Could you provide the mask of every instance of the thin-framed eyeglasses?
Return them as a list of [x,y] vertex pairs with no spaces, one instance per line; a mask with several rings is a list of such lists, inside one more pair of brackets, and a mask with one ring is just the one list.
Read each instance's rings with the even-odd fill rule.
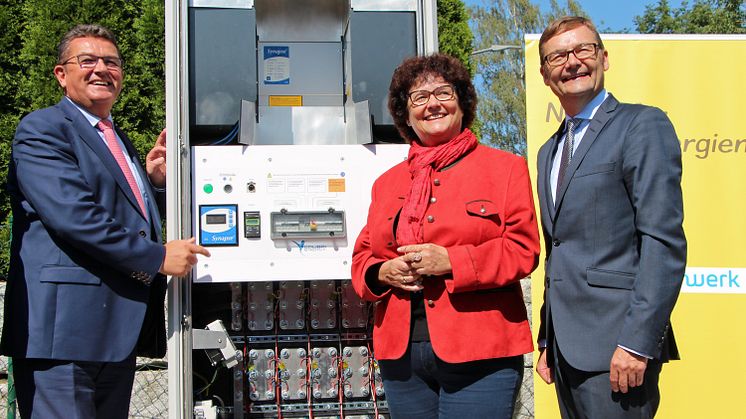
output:
[[571,52],[578,60],[588,59],[595,56],[600,47],[597,43],[580,43],[572,49],[564,51],[550,53],[545,56],[543,61],[548,65],[554,67],[562,65],[566,63]]
[[62,62],[63,65],[68,64],[72,61],[76,60],[81,69],[90,69],[95,68],[100,60],[103,60],[105,66],[110,70],[121,70],[123,65],[123,61],[120,57],[110,56],[99,56],[87,54],[83,54],[81,55],[73,56]]
[[436,87],[433,91],[425,90],[416,90],[408,93],[409,98],[413,106],[421,106],[427,103],[431,95],[441,102],[452,100],[455,95],[454,87],[450,83]]

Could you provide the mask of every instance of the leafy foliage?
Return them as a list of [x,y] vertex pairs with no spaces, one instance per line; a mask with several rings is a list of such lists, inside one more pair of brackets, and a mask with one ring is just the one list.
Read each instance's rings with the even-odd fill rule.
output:
[[644,14],[635,18],[636,28],[641,33],[657,33],[670,34],[677,33],[742,34],[746,33],[746,3],[742,0],[695,0],[691,7],[685,0],[679,8],[672,9],[669,5],[667,0],[659,0],[657,4],[647,6]]
[[457,58],[463,62],[467,67],[472,75],[474,72],[474,67],[470,59],[470,54],[472,50],[473,35],[468,23],[469,15],[463,1],[459,0],[438,0],[437,10],[439,51]]
[[[518,155],[526,156],[526,127],[525,64],[522,50],[505,50],[489,54],[481,54],[473,57],[480,78],[477,84],[479,92],[478,119],[481,124],[481,138],[483,142]],[[471,12],[475,34],[475,49],[482,49],[494,44],[522,46],[525,33],[541,33],[547,24],[557,17],[565,15],[584,15],[578,3],[572,0],[568,0],[565,6],[560,6],[556,0],[551,0],[551,11],[543,14],[539,6],[528,0],[492,0],[485,6],[472,7]],[[528,69],[537,73],[539,69]]]

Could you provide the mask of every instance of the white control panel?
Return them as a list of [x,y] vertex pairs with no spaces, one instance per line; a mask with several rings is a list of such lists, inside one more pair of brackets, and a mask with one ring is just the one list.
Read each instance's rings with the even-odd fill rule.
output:
[[194,282],[278,281],[285,280],[350,279],[352,247],[366,220],[372,184],[384,171],[406,159],[409,145],[313,145],[206,146],[192,147],[194,235],[200,244],[209,248],[212,256],[208,258],[200,256],[194,271]]

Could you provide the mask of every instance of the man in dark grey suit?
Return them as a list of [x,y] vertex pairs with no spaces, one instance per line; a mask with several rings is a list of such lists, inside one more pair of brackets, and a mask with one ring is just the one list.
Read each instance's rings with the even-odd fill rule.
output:
[[681,151],[673,126],[662,111],[653,107],[620,103],[604,89],[604,73],[609,67],[608,54],[593,23],[583,17],[564,17],[550,24],[540,38],[541,70],[544,81],[558,97],[566,114],[566,120],[559,129],[541,148],[538,155],[538,190],[546,251],[546,277],[539,338],[541,353],[536,370],[547,383],[555,382],[562,418],[648,418],[654,416],[659,403],[658,378],[662,362],[679,358],[669,320],[680,289],[685,268],[686,242],[682,226]]

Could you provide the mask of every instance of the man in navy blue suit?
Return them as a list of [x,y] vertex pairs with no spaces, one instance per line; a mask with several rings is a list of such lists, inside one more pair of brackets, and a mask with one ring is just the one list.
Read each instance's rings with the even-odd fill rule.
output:
[[162,357],[167,349],[163,308],[167,275],[182,276],[189,272],[198,254],[210,254],[191,240],[176,240],[162,245],[159,207],[163,208],[166,164],[165,129],[147,155],[145,171],[128,137],[118,129],[109,114],[122,88],[123,64],[114,36],[105,28],[95,25],[78,25],[64,36],[58,48],[58,62],[53,71],[66,96],[55,106],[32,112],[20,122],[14,139],[8,179],[14,221],[1,353],[13,357],[17,398],[22,418],[126,418],[134,376],[136,355]]

